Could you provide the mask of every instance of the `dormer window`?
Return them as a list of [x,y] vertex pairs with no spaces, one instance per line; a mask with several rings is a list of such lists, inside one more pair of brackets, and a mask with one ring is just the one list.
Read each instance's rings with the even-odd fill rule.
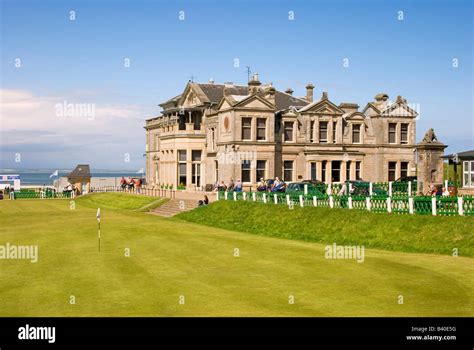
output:
[[401,144],[408,144],[408,124],[404,123],[402,123],[401,126]]
[[293,128],[294,122],[284,122],[284,141],[287,142],[292,142],[293,140]]
[[353,124],[352,129],[352,142],[355,143],[361,143],[361,124]]
[[322,143],[327,143],[328,135],[328,122],[320,122],[319,125],[319,142]]

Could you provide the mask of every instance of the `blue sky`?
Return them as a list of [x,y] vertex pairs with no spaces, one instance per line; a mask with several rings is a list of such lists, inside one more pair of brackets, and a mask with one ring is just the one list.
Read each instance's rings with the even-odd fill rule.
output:
[[[472,45],[473,29],[472,1],[306,1],[297,0],[275,1],[101,1],[1,0],[1,72],[2,110],[0,127],[1,167],[14,168],[41,167],[72,167],[78,163],[90,163],[93,168],[138,169],[144,166],[144,120],[159,113],[158,103],[181,92],[190,77],[204,83],[212,77],[216,82],[232,81],[244,85],[247,79],[246,66],[259,73],[261,82],[271,82],[281,91],[291,86],[297,95],[305,95],[304,86],[309,82],[314,83],[316,97],[326,90],[334,102],[355,102],[363,106],[381,92],[387,93],[393,101],[400,94],[421,110],[417,128],[417,140],[421,139],[428,128],[433,127],[439,139],[449,145],[448,152],[474,149]],[[53,106],[64,103],[86,103],[95,105],[96,118],[58,117]],[[130,68],[123,67],[125,58],[130,59]],[[349,67],[343,67],[343,58],[349,58]],[[234,58],[239,58],[240,67],[234,68]],[[75,11],[75,21],[69,19],[70,11]],[[179,21],[179,11],[184,11],[185,19]],[[289,20],[288,11],[294,11],[294,20]],[[453,58],[459,60],[458,68],[453,67]],[[403,11],[403,20],[398,20],[399,11]],[[18,58],[22,67],[15,67]]]

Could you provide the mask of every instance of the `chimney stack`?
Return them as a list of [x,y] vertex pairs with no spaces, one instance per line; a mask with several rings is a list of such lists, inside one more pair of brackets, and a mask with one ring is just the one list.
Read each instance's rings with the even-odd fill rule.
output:
[[313,102],[313,95],[314,85],[310,84],[309,83],[306,87],[306,100],[310,102]]
[[290,95],[292,95],[294,91],[290,88],[289,88],[284,92]]
[[272,86],[269,86],[266,90],[265,97],[268,101],[275,105],[275,93],[276,89]]
[[328,99],[328,93],[327,92],[323,92],[322,95],[322,99]]
[[249,82],[248,83],[249,94],[254,94],[258,92],[261,84],[258,77],[258,73],[255,73],[251,78]]

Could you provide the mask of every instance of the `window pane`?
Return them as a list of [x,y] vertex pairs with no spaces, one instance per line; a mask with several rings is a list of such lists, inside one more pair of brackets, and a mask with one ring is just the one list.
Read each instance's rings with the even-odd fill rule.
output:
[[322,177],[321,181],[324,182],[326,182],[326,171],[327,163],[328,162],[324,161],[322,163]]
[[396,143],[396,124],[392,123],[390,123],[389,126],[389,143]]
[[336,143],[336,139],[337,123],[335,122],[333,122],[333,143]]
[[242,118],[242,139],[246,140],[250,140],[251,138],[251,125],[252,121],[251,118]]
[[211,150],[214,151],[215,149],[215,128],[211,128],[210,131],[211,129]]
[[407,143],[408,141],[408,124],[404,124],[406,123],[402,124],[401,125],[401,142],[403,143]]
[[293,122],[285,122],[284,125],[284,140],[287,141],[293,141]]
[[389,162],[388,176],[388,180],[391,181],[395,181],[396,179],[396,162]]
[[186,150],[178,150],[178,158],[180,162],[182,161],[186,161]]
[[471,166],[471,172],[474,172],[474,161],[472,161],[470,162]]
[[257,182],[260,181],[260,178],[266,179],[265,169],[266,167],[266,161],[261,160],[257,160],[256,179]]
[[257,140],[265,140],[266,138],[266,119],[260,118],[258,118],[257,121]]
[[286,181],[292,181],[293,179],[293,161],[284,161],[284,167],[283,180]]
[[357,124],[353,125],[353,143],[359,143],[360,141],[360,130],[361,126],[360,124]]
[[194,130],[200,130],[201,122],[202,118],[200,114],[195,114],[197,115],[193,115],[192,120],[194,123]]
[[247,127],[251,127],[251,118],[242,118],[242,126]]
[[242,168],[241,177],[242,182],[250,182],[251,180],[250,176],[251,172],[251,163],[249,160],[245,160],[243,161],[242,162]]
[[316,164],[317,163],[313,162],[311,164],[311,180],[316,180],[317,174]]
[[201,150],[192,150],[192,159],[193,163],[195,161],[201,161]]
[[346,164],[346,180],[350,180],[350,175],[351,165],[351,161],[347,161]]
[[356,180],[362,179],[361,178],[361,163],[362,162],[358,161],[356,163]]
[[178,167],[178,179],[179,185],[186,185],[186,178],[187,180],[186,173],[186,163],[180,163]]
[[332,172],[331,176],[332,178],[332,182],[339,182],[340,180],[340,173],[341,161],[332,161]]
[[401,177],[404,177],[408,176],[408,162],[401,162]]
[[200,170],[201,164],[193,164],[192,167],[192,183],[196,185],[196,186],[200,186]]
[[319,125],[319,141],[322,143],[326,143],[327,141],[327,134],[328,122],[320,122]]

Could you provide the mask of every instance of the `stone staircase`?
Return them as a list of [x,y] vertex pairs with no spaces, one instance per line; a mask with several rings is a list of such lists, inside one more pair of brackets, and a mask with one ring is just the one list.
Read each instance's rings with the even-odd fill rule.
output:
[[182,212],[187,211],[194,209],[198,206],[198,200],[192,199],[173,198],[164,204],[156,208],[149,213],[160,216],[167,217],[171,217]]

